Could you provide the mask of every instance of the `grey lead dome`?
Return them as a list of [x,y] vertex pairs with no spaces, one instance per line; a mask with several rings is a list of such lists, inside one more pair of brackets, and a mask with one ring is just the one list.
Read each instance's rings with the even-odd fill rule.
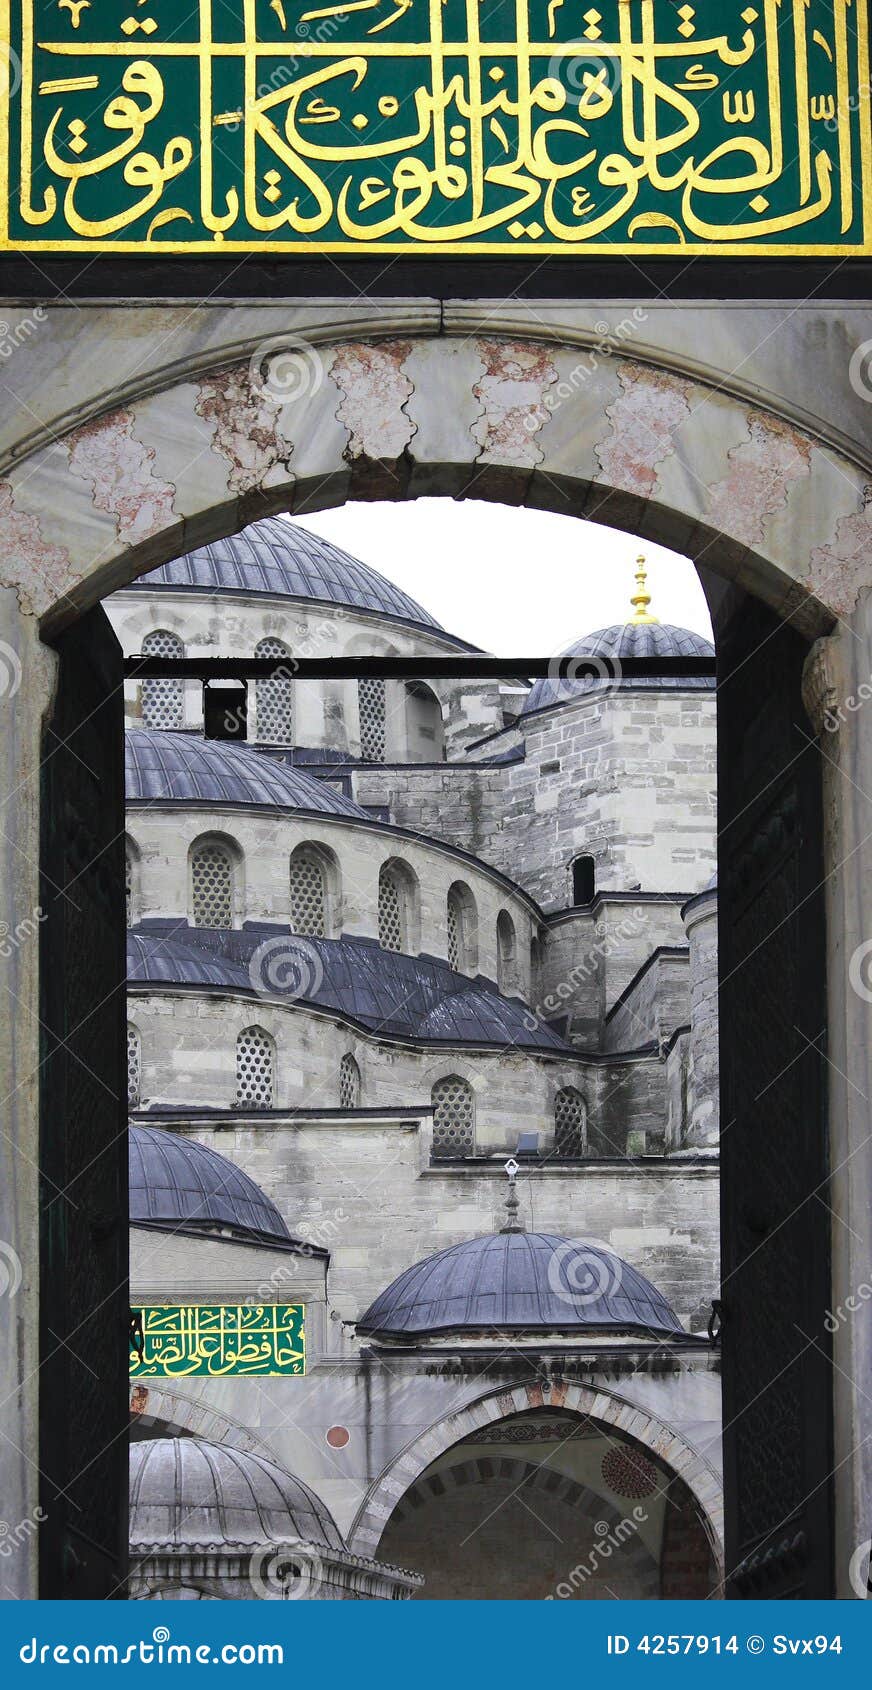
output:
[[[715,657],[715,649],[709,641],[689,630],[675,625],[656,622],[626,622],[595,631],[568,647],[560,656],[567,660],[574,657],[600,660],[601,665],[594,677],[568,678],[547,677],[534,682],[521,711],[525,716],[566,702],[592,691],[608,690],[613,685],[621,686],[620,663],[625,658],[658,658],[697,657],[709,661]],[[623,683],[634,688],[679,689],[713,689],[714,678],[702,675],[681,678],[660,676],[638,677]]]
[[636,1269],[600,1245],[541,1233],[504,1232],[471,1239],[423,1260],[404,1272],[376,1299],[358,1323],[358,1334],[397,1339],[442,1334],[505,1331],[604,1331],[682,1337],[685,1330],[663,1295]]
[[207,803],[260,806],[368,820],[367,812],[328,784],[265,753],[243,745],[207,740],[183,732],[137,729],[125,733],[125,779],[127,803],[150,802]]
[[290,1234],[277,1208],[248,1175],[219,1153],[188,1138],[153,1127],[132,1125],[129,1130],[129,1191],[131,1223],[169,1230],[210,1232],[220,1227],[253,1242],[291,1244]]
[[190,1437],[143,1440],[130,1445],[130,1540],[132,1548],[156,1544],[180,1546],[260,1545],[271,1542],[288,1544],[297,1540],[329,1550],[345,1550],[337,1526],[323,1503],[303,1482],[260,1455]]
[[419,604],[370,567],[348,555],[338,547],[287,520],[275,517],[259,520],[239,534],[201,547],[144,575],[131,585],[134,590],[176,589],[245,594],[260,593],[300,600],[351,607],[442,632],[441,627]]

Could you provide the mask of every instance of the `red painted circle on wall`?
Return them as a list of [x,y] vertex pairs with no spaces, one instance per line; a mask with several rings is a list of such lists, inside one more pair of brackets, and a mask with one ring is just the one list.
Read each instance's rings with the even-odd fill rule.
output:
[[347,1446],[350,1441],[350,1433],[346,1427],[337,1425],[329,1428],[326,1434],[326,1442],[332,1448],[337,1449],[341,1449]]

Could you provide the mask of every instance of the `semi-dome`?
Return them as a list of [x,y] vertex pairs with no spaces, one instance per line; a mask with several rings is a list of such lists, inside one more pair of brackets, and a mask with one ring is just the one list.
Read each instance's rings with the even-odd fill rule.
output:
[[281,1001],[283,997],[297,1008],[322,1008],[384,1036],[426,1041],[567,1052],[571,1047],[517,998],[504,997],[495,988],[454,972],[445,961],[386,951],[370,940],[348,937],[335,940],[297,936],[284,927],[260,925],[235,930],[194,928],[180,921],[153,919],[128,933],[128,980],[137,985],[157,984],[242,990]]
[[217,1228],[247,1241],[285,1246],[293,1244],[286,1225],[277,1208],[250,1177],[221,1154],[193,1140],[150,1126],[132,1125],[129,1134],[129,1195],[131,1224],[165,1230],[214,1232]]
[[600,1244],[534,1232],[506,1231],[468,1240],[412,1265],[378,1296],[357,1324],[358,1333],[393,1340],[417,1340],[438,1335],[516,1332],[616,1332],[649,1336],[684,1337],[684,1330],[666,1299],[641,1273]]
[[127,803],[163,801],[193,804],[252,805],[369,820],[364,810],[323,781],[254,748],[179,732],[136,728],[125,735],[125,774]]
[[377,572],[328,541],[287,520],[275,517],[258,520],[239,534],[208,544],[144,575],[133,584],[133,590],[178,589],[247,595],[259,593],[299,600],[350,607],[442,633],[440,625],[420,605]]
[[323,1502],[300,1480],[261,1455],[207,1442],[199,1437],[149,1439],[135,1442],[130,1447],[130,1544],[134,1550],[158,1546],[191,1547],[256,1546],[271,1542],[286,1544],[296,1541],[333,1551],[344,1551],[342,1536]]

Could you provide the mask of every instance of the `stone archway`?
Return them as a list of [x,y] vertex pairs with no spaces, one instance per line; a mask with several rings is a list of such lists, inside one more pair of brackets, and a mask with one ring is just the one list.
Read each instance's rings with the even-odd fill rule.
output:
[[540,1385],[525,1384],[488,1393],[435,1424],[405,1447],[372,1485],[348,1534],[349,1548],[374,1558],[386,1526],[398,1503],[436,1459],[486,1426],[532,1409],[564,1409],[589,1418],[624,1435],[653,1454],[679,1477],[692,1495],[703,1520],[720,1580],[723,1572],[723,1494],[719,1476],[707,1460],[673,1428],[612,1392],[555,1380],[548,1391]]
[[130,1407],[131,1421],[141,1420],[145,1426],[158,1425],[162,1436],[193,1436],[248,1452],[256,1453],[275,1463],[276,1458],[272,1450],[244,1426],[202,1403],[167,1389],[165,1385],[150,1383],[146,1385],[134,1381],[130,1387]]

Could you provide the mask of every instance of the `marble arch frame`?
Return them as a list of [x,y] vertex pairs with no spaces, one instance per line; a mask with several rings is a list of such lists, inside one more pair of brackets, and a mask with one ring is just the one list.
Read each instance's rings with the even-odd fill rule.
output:
[[376,1557],[378,1544],[398,1502],[436,1459],[482,1428],[531,1409],[566,1409],[622,1433],[657,1457],[685,1482],[697,1505],[715,1561],[718,1583],[723,1578],[723,1492],[720,1477],[711,1465],[678,1431],[614,1393],[597,1388],[554,1380],[547,1395],[541,1385],[503,1386],[482,1396],[436,1422],[400,1451],[371,1485],[348,1534],[348,1543],[355,1553]]
[[[872,671],[872,477],[866,399],[849,380],[850,351],[869,333],[863,306],[810,304],[786,359],[765,351],[774,305],[652,304],[643,310],[595,303],[383,301],[258,304],[225,300],[213,304],[41,306],[40,335],[15,370],[15,405],[0,420],[0,646],[4,696],[14,696],[14,731],[0,737],[0,790],[17,796],[6,808],[0,863],[12,908],[36,907],[39,810],[34,778],[57,662],[45,640],[109,593],[192,546],[235,532],[262,514],[327,507],[351,499],[405,499],[428,494],[496,500],[585,517],[676,546],[709,571],[759,596],[811,638],[850,623],[816,648],[812,690],[820,709],[848,696]],[[835,1303],[855,1286],[872,1250],[872,1219],[858,1204],[870,1158],[863,1098],[872,1084],[867,1003],[849,990],[843,969],[830,987],[834,1204],[847,1225],[832,1232]],[[9,988],[30,1013],[0,1032],[0,1061],[10,1079],[0,1144],[0,1235],[19,1251],[25,1284],[36,1287],[38,1088],[36,958],[23,948],[8,965]],[[827,863],[864,864],[870,817],[856,796],[872,790],[872,738],[859,717],[848,716],[831,741],[825,785]],[[869,1368],[872,1338],[847,1321],[836,1335],[837,1506],[843,1543],[860,1541],[872,1501],[872,1480],[849,1457],[868,1437],[868,1410],[839,1383]],[[0,1394],[15,1403],[13,1443],[23,1450],[33,1443],[38,1352],[35,1317],[17,1343],[0,1341]],[[283,404],[254,380],[265,346],[303,343],[308,377],[295,401]],[[829,892],[830,954],[846,955],[861,936],[851,878]],[[35,1505],[33,1474],[24,1458],[3,1461],[8,1506],[24,1518]],[[3,307],[13,332],[33,306],[19,300]],[[18,1321],[8,1299],[0,1307],[0,1335]],[[33,1564],[21,1557],[21,1589],[32,1590]],[[746,370],[743,348],[760,352],[759,370]],[[726,330],[706,341],[715,313]],[[829,312],[837,343],[825,338]]]

